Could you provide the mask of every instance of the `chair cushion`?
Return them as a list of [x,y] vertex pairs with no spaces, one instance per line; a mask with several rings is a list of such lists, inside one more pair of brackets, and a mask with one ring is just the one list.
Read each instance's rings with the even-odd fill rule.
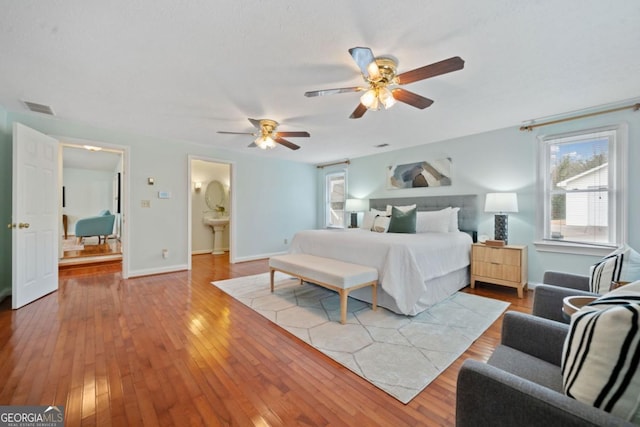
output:
[[564,345],[562,368],[563,386],[565,395],[640,425],[640,280],[608,293],[579,310],[572,316],[570,330]]
[[525,353],[504,345],[499,345],[494,351],[487,363],[500,369],[555,391],[562,393],[562,377],[560,367]]

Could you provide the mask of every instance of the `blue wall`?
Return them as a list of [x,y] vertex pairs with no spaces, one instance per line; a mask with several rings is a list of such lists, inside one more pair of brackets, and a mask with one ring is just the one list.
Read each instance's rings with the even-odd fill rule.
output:
[[[0,189],[3,201],[11,199],[11,130],[13,121],[20,122],[44,133],[59,137],[75,138],[128,147],[130,166],[130,204],[128,213],[130,250],[129,269],[132,276],[186,268],[188,264],[188,195],[191,185],[188,175],[188,155],[208,157],[234,163],[236,181],[233,189],[236,203],[236,243],[235,252],[237,261],[260,258],[288,250],[284,238],[289,240],[297,230],[315,227],[316,168],[311,165],[228,151],[182,141],[154,139],[110,130],[99,129],[79,123],[40,115],[9,112],[0,117],[0,148],[2,167]],[[3,249],[2,264],[10,263],[10,250],[6,252],[4,248],[10,248],[11,235],[5,227],[0,242]],[[2,202],[1,212],[9,223],[10,203]],[[171,199],[158,199],[157,191],[171,191]],[[2,271],[2,283],[10,281],[10,269]],[[151,208],[141,208],[141,200],[151,200]],[[155,177],[155,186],[147,186],[147,177]],[[163,259],[161,251],[165,248],[169,250],[169,259]]]
[[[532,132],[520,132],[518,126],[420,146],[353,159],[348,169],[349,197],[363,198],[424,196],[458,194],[478,194],[482,210],[486,192],[511,191],[518,193],[519,212],[509,215],[509,243],[528,245],[529,279],[531,283],[541,282],[544,270],[558,270],[587,275],[589,267],[600,257],[538,252],[533,244],[535,238],[537,154],[538,136],[584,129],[625,122],[629,124],[629,159],[640,159],[640,112],[626,111],[568,122],[558,125],[537,128]],[[453,163],[453,186],[416,189],[388,190],[386,186],[386,168],[391,165],[408,163],[451,156]],[[637,213],[640,208],[640,168],[629,167],[628,244],[640,251],[640,217]],[[479,221],[479,234],[493,235],[493,215],[481,212]]]
[[6,122],[6,111],[0,107],[0,202],[0,217],[2,221],[0,229],[0,300],[11,291],[11,231],[5,226],[11,222],[11,187],[12,157],[11,134]]

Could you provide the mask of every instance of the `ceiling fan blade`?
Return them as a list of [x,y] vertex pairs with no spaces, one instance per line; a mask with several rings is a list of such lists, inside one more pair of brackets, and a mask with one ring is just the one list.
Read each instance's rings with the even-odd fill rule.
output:
[[284,146],[293,150],[296,150],[300,148],[299,146],[284,139],[280,137],[276,137],[275,136],[274,141]]
[[308,132],[304,131],[283,132],[281,132],[277,131],[277,136],[282,137],[310,137],[310,135]]
[[326,95],[343,93],[356,92],[365,90],[365,88],[357,87],[345,87],[347,88],[328,89],[312,91],[305,92],[304,96],[309,97],[322,96]]
[[404,103],[408,104],[416,108],[423,109],[428,107],[433,104],[434,101],[401,88],[397,88],[392,90],[393,97],[397,100]]
[[355,47],[348,50],[353,58],[360,69],[364,77],[368,79],[376,81],[380,79],[379,69],[372,51],[366,47]]
[[425,66],[409,71],[397,75],[397,82],[402,85],[429,78],[458,70],[464,68],[464,60],[457,56],[436,63]]
[[221,131],[217,131],[217,133],[222,134],[229,134],[246,135],[254,135],[255,137],[255,133],[247,132],[239,132]]
[[260,120],[252,119],[253,118],[248,118],[252,125],[257,128],[260,129]]
[[353,119],[357,119],[362,117],[365,113],[367,111],[367,107],[366,107],[361,103],[360,103],[353,112],[350,116],[349,118]]

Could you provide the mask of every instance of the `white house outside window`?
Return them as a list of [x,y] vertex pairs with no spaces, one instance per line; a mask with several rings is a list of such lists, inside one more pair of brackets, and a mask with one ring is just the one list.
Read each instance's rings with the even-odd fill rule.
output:
[[346,197],[345,188],[346,190],[346,173],[343,171],[340,172],[332,173],[326,176],[325,195],[325,223],[326,227],[335,228],[344,228],[345,222],[344,212]]
[[566,134],[541,137],[540,172],[539,184],[541,188],[538,206],[538,240],[545,244],[563,247],[563,252],[572,252],[571,247],[591,246],[609,250],[622,244],[625,239],[626,213],[626,127],[616,126]]

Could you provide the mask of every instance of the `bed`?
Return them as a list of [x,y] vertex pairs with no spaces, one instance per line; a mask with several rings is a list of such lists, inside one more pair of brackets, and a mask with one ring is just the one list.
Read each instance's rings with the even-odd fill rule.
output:
[[[336,229],[306,230],[296,233],[291,244],[290,253],[305,253],[378,268],[379,277],[378,304],[395,312],[407,315],[416,315],[469,284],[470,249],[475,237],[477,225],[477,197],[473,195],[458,196],[440,196],[434,197],[370,199],[370,209],[386,210],[386,205],[399,206],[416,205],[418,211],[437,211],[449,207],[459,207],[458,218],[458,231],[449,232],[401,233],[378,233],[365,229]],[[371,303],[370,289],[353,291],[349,296]]]

